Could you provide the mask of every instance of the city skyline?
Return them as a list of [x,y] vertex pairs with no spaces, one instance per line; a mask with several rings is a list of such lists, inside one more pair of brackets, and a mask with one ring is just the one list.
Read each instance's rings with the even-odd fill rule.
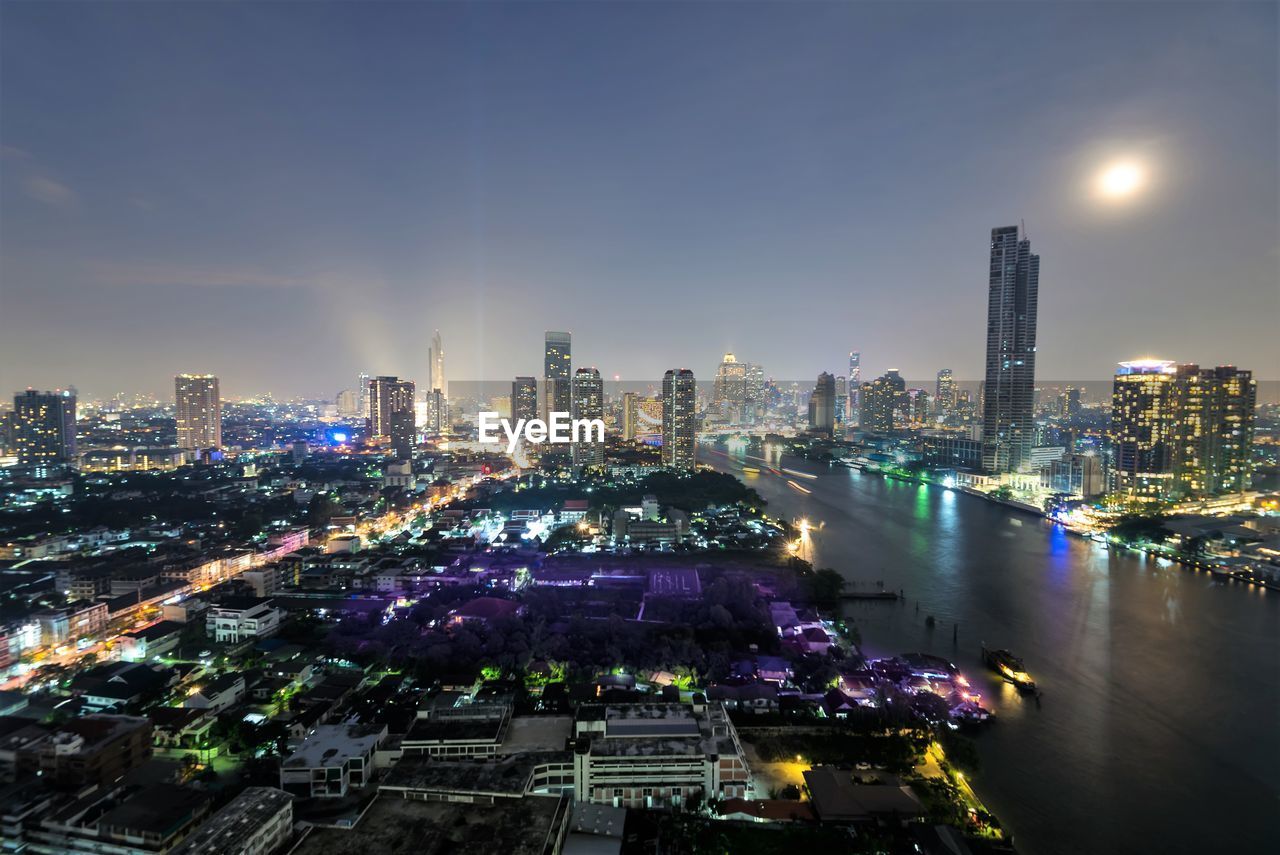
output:
[[[928,377],[948,365],[961,381],[982,376],[982,242],[990,226],[1024,220],[1038,251],[1053,260],[1041,308],[1039,377],[1105,380],[1118,362],[1152,356],[1252,366],[1261,381],[1279,379],[1280,347],[1268,332],[1277,315],[1275,6],[1181,4],[1154,18],[1135,7],[1010,6],[995,32],[969,10],[860,5],[603,7],[399,6],[357,18],[342,7],[316,6],[305,21],[282,8],[18,5],[4,9],[0,198],[2,270],[0,380],[7,392],[29,387],[163,393],[178,369],[216,373],[230,395],[332,398],[335,377],[393,374],[430,382],[423,361],[429,329],[449,339],[449,379],[537,375],[538,330],[571,330],[578,364],[598,364],[605,378],[658,378],[674,363],[709,377],[723,352],[741,353],[780,379],[840,371],[851,347],[865,353],[864,376]],[[356,73],[345,63],[376,45],[386,61]],[[281,347],[281,318],[312,333]],[[633,74],[652,55],[669,59],[661,75]],[[898,330],[908,319],[920,334],[905,348]],[[995,120],[1016,102],[1017,129]],[[192,91],[200,96],[179,112],[166,107]],[[288,108],[291,124],[267,118]]]

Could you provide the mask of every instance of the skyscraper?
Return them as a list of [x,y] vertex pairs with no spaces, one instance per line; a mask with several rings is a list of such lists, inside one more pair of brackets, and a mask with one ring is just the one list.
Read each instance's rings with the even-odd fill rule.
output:
[[809,416],[809,431],[830,436],[834,432],[835,400],[835,378],[827,372],[822,372],[818,376],[815,386],[810,396],[808,408]]
[[1065,390],[1063,396],[1061,416],[1069,421],[1079,418],[1081,411],[1081,400],[1080,389],[1069,385]]
[[357,392],[357,399],[358,413],[359,417],[368,421],[371,415],[370,411],[369,388],[371,376],[363,372],[358,375]]
[[[575,372],[573,383],[573,419],[603,419],[604,406],[603,383],[598,370],[592,367],[583,367]],[[593,439],[587,441],[575,442],[572,447],[573,461],[576,465],[587,466],[602,466],[604,462],[604,443]],[[594,432],[588,436],[595,437]]]
[[860,423],[863,430],[871,432],[885,433],[893,430],[895,426],[894,415],[900,404],[905,390],[905,381],[900,375],[897,369],[889,369],[886,374],[870,382],[862,384],[860,395],[861,410],[860,415]]
[[175,390],[177,445],[182,449],[197,450],[221,447],[221,430],[222,412],[218,377],[211,375],[180,374],[175,377]]
[[848,394],[848,402],[846,406],[846,416],[850,424],[860,424],[860,402],[861,388],[860,351],[851,351],[849,355]]
[[988,314],[983,430],[985,470],[998,473],[1026,471],[1030,464],[1030,454],[1034,441],[1034,387],[1039,268],[1039,256],[1031,253],[1031,242],[1022,235],[1018,226],[994,228],[991,233],[989,275]]
[[13,442],[19,463],[25,466],[40,466],[73,463],[76,455],[76,396],[69,392],[28,390],[14,395]]
[[713,389],[710,415],[718,421],[728,424],[739,424],[743,419],[744,404],[746,399],[746,386],[747,364],[738,361],[733,353],[726,353],[717,369]]
[[440,332],[437,328],[434,333],[429,351],[429,376],[428,391],[439,390],[447,399],[447,382],[445,374],[444,354]]
[[935,401],[938,412],[944,418],[951,415],[957,405],[956,386],[951,369],[945,368],[938,372],[937,377],[935,395]]
[[544,381],[543,418],[548,419],[551,412],[571,412],[571,333],[548,331],[545,335],[544,364]]
[[422,427],[425,434],[429,436],[437,436],[444,432],[448,425],[448,406],[446,397],[438,387],[427,392],[425,397],[424,418]]
[[527,376],[517,376],[512,383],[511,404],[511,411],[513,422],[522,419],[526,421],[538,417],[538,399],[536,378]]
[[1116,490],[1128,498],[1157,500],[1180,499],[1247,490],[1251,486],[1256,389],[1251,373],[1228,365],[1212,369],[1162,360],[1145,360],[1120,363],[1113,386],[1111,438]]
[[413,428],[415,384],[408,380],[402,380],[395,376],[379,376],[369,380],[369,417],[368,430],[370,439],[394,442],[397,438],[393,433],[393,427],[399,431],[399,438],[403,443],[405,426],[403,420],[392,420],[396,413],[407,412],[409,429]]
[[336,406],[338,417],[350,418],[360,416],[359,397],[355,390],[347,389],[343,389],[338,392],[336,396]]
[[680,469],[694,469],[696,462],[696,385],[693,371],[686,369],[672,370],[665,372],[662,391],[662,461],[665,466]]

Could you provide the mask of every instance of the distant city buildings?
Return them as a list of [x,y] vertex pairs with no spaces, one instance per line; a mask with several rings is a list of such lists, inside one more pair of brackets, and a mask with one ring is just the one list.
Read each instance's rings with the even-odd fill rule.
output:
[[995,473],[1024,472],[1030,468],[1030,453],[1034,443],[1034,388],[1039,270],[1039,256],[1031,253],[1031,244],[1016,225],[991,230],[985,388],[983,407],[984,468]]
[[378,376],[369,381],[369,439],[376,441],[389,442],[399,458],[406,459],[411,457],[416,433],[414,405],[415,385],[412,381],[402,380],[395,376]]
[[938,414],[945,419],[955,411],[957,404],[957,389],[952,370],[947,367],[939,371],[937,375],[935,394],[935,404]]
[[665,466],[680,469],[694,469],[696,461],[696,433],[697,425],[696,402],[696,386],[693,372],[688,369],[668,370],[664,375],[662,395],[662,461]]
[[[603,419],[604,409],[603,383],[598,370],[593,367],[583,367],[575,372],[573,383],[573,416],[574,420],[585,419]],[[603,466],[605,446],[604,442],[593,439],[573,443],[572,454],[574,464],[581,466]],[[595,436],[588,431],[587,436]]]
[[75,462],[77,447],[76,412],[77,398],[71,392],[26,390],[14,396],[13,443],[19,463],[25,466],[53,466]]
[[536,378],[528,376],[517,376],[512,383],[511,402],[511,416],[513,421],[523,420],[527,421],[538,417],[538,395]]
[[900,399],[905,391],[905,382],[896,369],[889,369],[884,375],[868,383],[862,384],[860,395],[860,414],[861,426],[864,431],[879,433],[888,433],[895,429],[895,412],[899,408]]
[[544,346],[544,393],[542,417],[547,420],[551,412],[571,412],[571,334],[567,332],[547,331],[545,335]]
[[175,377],[175,409],[178,447],[189,450],[218,449],[222,447],[222,409],[218,378],[213,375],[180,374]]
[[445,373],[444,352],[440,332],[437,328],[434,333],[429,351],[429,363],[428,390],[439,390],[447,399],[447,381]]
[[1210,369],[1163,360],[1143,360],[1121,363],[1113,382],[1111,437],[1115,491],[1129,499],[1168,500],[1247,490],[1253,474],[1251,460],[1257,387],[1251,373],[1228,365]]
[[826,371],[819,374],[809,400],[808,410],[809,420],[809,431],[829,436],[833,434],[835,421],[835,378]]
[[422,426],[423,432],[428,435],[437,436],[445,432],[449,423],[448,405],[446,396],[441,388],[433,388],[426,393],[425,399],[424,416]]
[[851,351],[849,355],[848,392],[848,402],[846,406],[846,416],[849,424],[860,424],[859,406],[861,389],[860,351]]

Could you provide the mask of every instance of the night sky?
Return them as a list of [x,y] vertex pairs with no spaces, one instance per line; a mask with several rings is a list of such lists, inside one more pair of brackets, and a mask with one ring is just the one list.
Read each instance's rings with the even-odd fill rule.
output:
[[[845,371],[848,350],[861,349],[865,377],[895,366],[914,379],[950,366],[964,380],[982,374],[989,228],[1023,221],[1041,259],[1040,378],[1103,379],[1118,360],[1147,356],[1240,365],[1280,380],[1277,11],[1276,3],[814,3],[582,4],[4,3],[0,8],[0,391],[75,385],[87,396],[139,390],[171,395],[174,372],[216,372],[225,395],[331,396],[363,370],[425,380],[430,331],[441,328],[451,379],[498,379],[540,373],[543,330],[572,330],[575,363],[639,381],[683,365],[708,379],[726,349],[788,380]],[[1132,180],[1109,196],[1099,191],[1100,177],[1119,165]]]

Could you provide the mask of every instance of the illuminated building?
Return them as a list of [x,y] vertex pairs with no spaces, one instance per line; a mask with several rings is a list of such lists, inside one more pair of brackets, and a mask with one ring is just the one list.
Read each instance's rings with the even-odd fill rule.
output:
[[680,469],[693,469],[696,462],[696,385],[693,372],[689,369],[667,370],[664,376],[662,395],[662,461],[665,466]]
[[1039,270],[1039,256],[1031,253],[1031,244],[1016,225],[992,229],[990,251],[985,391],[983,407],[984,468],[998,473],[1026,471],[1034,441],[1034,386]]
[[398,457],[405,459],[410,458],[415,440],[415,420],[414,405],[415,383],[392,376],[380,376],[369,380],[369,436],[370,440],[390,442]]
[[548,419],[551,412],[571,413],[571,333],[549,331],[545,333],[544,364],[544,395],[542,417]]
[[1121,363],[1114,379],[1111,420],[1111,436],[1115,484],[1117,491],[1130,497],[1158,499],[1172,495],[1172,479],[1174,398],[1173,389],[1177,368],[1172,361],[1146,360]]
[[357,393],[357,403],[358,411],[357,415],[367,421],[370,417],[369,403],[369,399],[371,376],[365,373],[358,374]]
[[538,406],[537,383],[536,378],[527,376],[517,376],[512,383],[511,404],[511,416],[513,420],[530,420],[538,416]]
[[835,417],[835,378],[827,372],[821,372],[818,377],[814,388],[810,396],[808,407],[809,428],[811,432],[829,435],[833,434]]
[[746,395],[746,364],[738,361],[733,353],[726,353],[717,370],[714,382],[711,409],[715,420],[730,424],[739,424],[742,420],[744,403]]
[[849,358],[848,389],[849,398],[846,408],[847,421],[851,424],[860,424],[860,413],[859,409],[861,389],[860,351],[850,351]]
[[448,404],[444,392],[439,388],[434,388],[426,393],[422,427],[425,434],[432,436],[441,435],[448,426]]
[[765,384],[763,366],[753,363],[745,363],[746,367],[744,382],[744,409],[743,416],[744,420],[750,423],[755,423],[763,417],[765,409]]
[[211,375],[180,374],[175,377],[175,392],[177,439],[178,447],[190,450],[200,450],[210,448],[221,448],[221,427],[222,413],[218,377]]
[[186,463],[186,452],[179,448],[126,447],[118,446],[108,449],[97,449],[86,451],[80,454],[80,469],[84,471],[110,472],[115,471],[149,471],[153,470],[170,471],[180,467]]
[[[575,371],[573,383],[573,419],[603,419],[603,383],[597,368],[585,367]],[[590,441],[574,442],[572,449],[573,461],[576,465],[587,466],[602,466],[604,462],[604,443],[594,439]],[[595,436],[589,432],[587,436]]]
[[1249,490],[1257,387],[1251,373],[1228,365],[1205,370],[1194,364],[1177,364],[1170,361],[1146,360],[1121,363],[1114,380],[1111,433],[1117,491],[1130,498],[1175,499]]
[[13,443],[20,464],[34,466],[66,464],[74,461],[76,453],[76,396],[68,392],[27,390],[14,396]]
[[1079,418],[1081,411],[1080,389],[1075,387],[1067,386],[1063,394],[1061,416],[1068,421],[1074,420]]
[[889,369],[886,374],[868,383],[862,384],[859,397],[860,403],[860,423],[864,431],[885,433],[895,429],[894,414],[898,407],[905,388],[905,382],[896,369]]
[[628,392],[623,395],[623,438],[629,441],[651,441],[661,436],[663,421],[663,403],[661,398],[647,397]]
[[847,408],[849,393],[848,379],[843,375],[838,375],[835,379],[834,402],[834,416],[836,425],[843,426],[847,420]]
[[447,381],[445,376],[444,353],[439,329],[435,330],[429,350],[429,364],[428,389],[440,391],[447,398]]
[[945,368],[938,372],[937,377],[935,395],[935,403],[938,413],[945,418],[953,413],[957,404],[957,390],[952,370]]

